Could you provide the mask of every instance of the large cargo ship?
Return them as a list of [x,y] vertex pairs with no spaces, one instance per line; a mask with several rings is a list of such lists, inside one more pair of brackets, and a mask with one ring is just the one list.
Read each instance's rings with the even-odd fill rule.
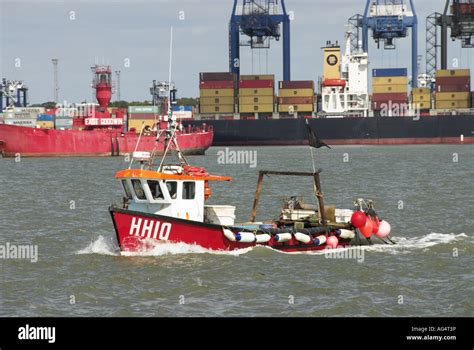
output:
[[70,128],[60,127],[52,128],[39,125],[32,127],[18,125],[0,124],[0,153],[5,157],[14,157],[19,155],[23,157],[70,156],[116,156],[138,151],[147,151],[162,154],[167,140],[172,132],[176,134],[184,154],[202,155],[211,146],[213,138],[213,129],[202,124],[199,128],[192,126],[183,127],[173,118],[157,116],[153,128],[143,126],[138,130],[127,130],[124,115],[120,110],[112,114],[107,109],[112,94],[111,67],[94,66],[94,81],[93,86],[96,90],[96,95],[99,105],[90,111],[85,111],[85,116],[72,116],[68,118],[54,118],[55,122],[47,120],[45,115],[38,116],[38,122],[43,124],[54,123],[58,126],[67,121],[71,123]]

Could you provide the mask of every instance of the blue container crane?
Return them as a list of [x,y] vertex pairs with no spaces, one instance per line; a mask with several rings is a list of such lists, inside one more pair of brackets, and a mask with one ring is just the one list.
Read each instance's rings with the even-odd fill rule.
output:
[[[238,0],[234,0],[233,10],[229,26],[229,71],[240,77],[240,46],[249,46],[253,49],[258,49],[269,48],[269,42],[272,37],[278,41],[280,38],[280,24],[282,24],[283,48],[283,80],[291,80],[290,57],[290,17],[287,12],[284,0],[281,0],[282,13],[278,13],[278,0],[243,0],[242,12],[238,15],[237,10]],[[250,37],[249,41],[245,43],[240,43],[240,34]]]
[[383,41],[385,50],[395,49],[395,39],[408,37],[408,28],[411,28],[412,50],[412,87],[417,87],[418,67],[418,22],[413,0],[409,0],[411,10],[409,10],[404,0],[367,0],[364,12],[364,15],[352,16],[351,20],[356,19],[356,23],[357,29],[362,31],[362,50],[368,53],[369,43],[369,29],[372,30],[372,35],[378,46]]

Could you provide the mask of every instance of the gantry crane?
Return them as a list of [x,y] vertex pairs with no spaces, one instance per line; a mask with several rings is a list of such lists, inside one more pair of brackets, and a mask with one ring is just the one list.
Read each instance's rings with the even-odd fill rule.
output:
[[[283,80],[291,80],[290,61],[290,17],[286,10],[285,4],[284,0],[281,0],[281,4],[282,12],[279,11],[278,0],[243,0],[242,8],[238,8],[238,0],[234,0],[233,10],[229,26],[229,70],[234,73],[240,76],[240,46],[250,46],[251,49],[266,49],[270,47],[270,39],[280,40],[280,23],[283,28],[282,34],[283,36]],[[249,37],[248,41],[240,41],[240,34]]]
[[372,32],[373,38],[380,48],[380,42],[383,42],[385,50],[392,50],[396,48],[395,43],[395,39],[408,37],[408,29],[411,28],[412,58],[411,62],[412,66],[412,86],[417,87],[418,65],[418,40],[417,36],[418,30],[418,22],[413,0],[409,0],[410,8],[405,0],[367,0],[363,16],[359,14],[352,16],[349,20],[349,25],[356,29],[352,37],[351,48],[355,49],[359,47],[358,39],[362,38],[361,49],[368,54],[369,44],[369,28]]
[[441,48],[441,69],[448,69],[448,28],[450,28],[452,40],[461,40],[463,48],[474,48],[474,0],[447,0],[445,6],[443,14],[436,12],[428,16],[426,22],[426,64],[427,74],[433,77],[438,66],[438,52]]

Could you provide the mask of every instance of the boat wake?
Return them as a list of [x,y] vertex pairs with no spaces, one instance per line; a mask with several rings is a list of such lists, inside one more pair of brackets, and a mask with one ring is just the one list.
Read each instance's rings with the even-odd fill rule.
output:
[[[289,254],[324,255],[328,250],[305,252],[287,253],[274,250],[268,247],[252,247],[231,251],[215,251],[203,248],[197,245],[192,245],[184,243],[165,243],[149,242],[149,248],[143,251],[131,252],[120,252],[118,247],[114,239],[107,238],[102,235],[83,249],[79,250],[76,254],[80,255],[85,254],[94,254],[114,256],[132,256],[145,257],[190,254],[202,254],[223,255],[238,256],[253,251],[266,252],[271,251],[284,254]],[[423,236],[409,238],[399,237],[394,237],[393,241],[397,243],[393,245],[376,245],[344,248],[333,249],[334,252],[360,248],[368,252],[384,252],[393,254],[402,253],[409,253],[414,250],[419,249],[424,249],[443,244],[447,244],[458,241],[464,240],[469,237],[465,233],[458,234],[450,233],[452,234],[431,233]]]

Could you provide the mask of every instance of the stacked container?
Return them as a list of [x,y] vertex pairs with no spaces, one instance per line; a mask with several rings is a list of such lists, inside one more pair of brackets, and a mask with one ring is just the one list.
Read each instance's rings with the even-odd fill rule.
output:
[[39,114],[37,117],[37,119],[36,126],[41,128],[48,129],[53,129],[55,125],[54,121],[55,119],[54,115],[44,114]]
[[278,111],[282,113],[288,113],[290,114],[303,112],[310,113],[314,112],[314,103],[315,99],[314,90],[314,81],[279,81],[278,106]]
[[390,110],[396,108],[400,111],[400,107],[407,104],[407,96],[408,92],[407,87],[408,81],[406,68],[389,68],[387,69],[373,69],[372,78],[373,76],[372,87],[372,106],[373,110],[378,111],[383,109]]
[[453,70],[438,70],[436,73],[436,109],[467,108],[471,108],[471,97],[470,86],[471,82],[469,69],[457,69]]
[[235,76],[233,73],[223,72],[217,72],[213,73],[200,73],[200,114],[220,114],[224,113],[231,114],[235,113]]
[[147,126],[153,128],[155,124],[155,120],[158,120],[158,116],[159,110],[158,106],[128,106],[128,125],[127,125],[129,132],[133,127],[137,133],[140,133],[142,126]]
[[421,110],[427,110],[431,109],[431,93],[430,88],[414,88],[412,91],[411,95],[412,103],[413,104],[415,108],[419,108]]
[[239,84],[239,113],[273,113],[274,109],[274,75],[242,75]]

